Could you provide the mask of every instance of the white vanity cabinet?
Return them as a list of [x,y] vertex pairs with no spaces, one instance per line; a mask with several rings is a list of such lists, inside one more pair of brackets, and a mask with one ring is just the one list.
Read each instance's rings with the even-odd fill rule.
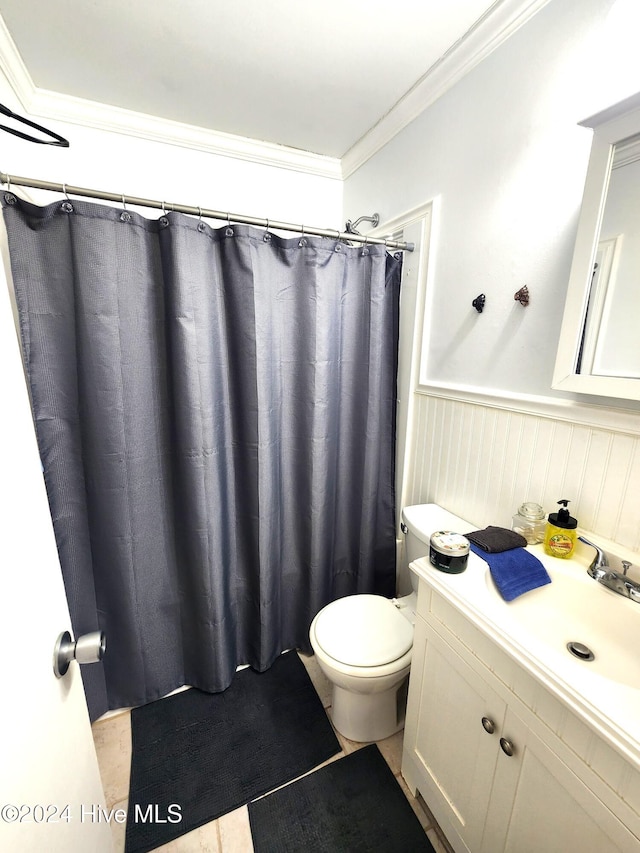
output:
[[[405,732],[402,772],[411,790],[420,792],[456,853],[567,853],[574,850],[583,853],[633,853],[640,850],[640,842],[627,826],[637,827],[638,816],[545,722],[539,693],[532,709],[509,686],[515,665],[497,648],[493,654],[491,641],[457,612],[421,579]],[[565,727],[571,724],[571,711],[561,710],[550,700]],[[512,675],[503,679],[496,661],[505,665]]]

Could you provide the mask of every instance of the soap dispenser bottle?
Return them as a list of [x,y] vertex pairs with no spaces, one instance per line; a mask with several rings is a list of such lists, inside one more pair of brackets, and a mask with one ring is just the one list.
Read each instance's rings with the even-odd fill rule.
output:
[[561,507],[558,512],[549,514],[546,529],[544,543],[544,550],[548,555],[564,559],[570,558],[574,552],[577,535],[577,519],[571,516],[567,507],[570,501],[563,499],[557,502]]

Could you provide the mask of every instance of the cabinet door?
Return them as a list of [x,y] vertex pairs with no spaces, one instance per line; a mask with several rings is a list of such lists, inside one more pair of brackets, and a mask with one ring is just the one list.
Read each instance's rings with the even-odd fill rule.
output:
[[[445,834],[456,850],[479,851],[499,748],[499,736],[505,713],[505,704],[484,680],[437,634],[419,616],[416,620],[415,650],[421,649],[414,662],[420,669],[420,677],[416,678],[412,669],[410,688],[410,714],[412,718],[408,731],[413,758],[420,768],[418,788]],[[483,718],[488,729],[494,728],[492,734],[484,729]]]
[[483,853],[541,853],[566,853],[572,851],[583,853],[635,853],[640,850],[640,842],[610,811],[575,773],[570,770],[553,751],[553,735],[549,734],[548,742],[542,742],[510,708],[507,713],[501,736],[513,745],[514,753],[510,758],[500,748],[482,848]]

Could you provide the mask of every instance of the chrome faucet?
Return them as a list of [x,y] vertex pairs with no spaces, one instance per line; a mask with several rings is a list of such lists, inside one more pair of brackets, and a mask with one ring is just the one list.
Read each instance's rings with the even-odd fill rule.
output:
[[624,571],[621,573],[609,567],[607,556],[602,549],[580,535],[579,540],[595,549],[596,555],[587,571],[590,576],[611,590],[632,600],[640,603],[640,584],[627,577],[627,572],[631,565],[628,561],[623,561]]
[[593,560],[587,571],[590,576],[599,581],[608,574],[609,566],[607,556],[601,548],[580,535],[577,539],[595,549],[596,555]]

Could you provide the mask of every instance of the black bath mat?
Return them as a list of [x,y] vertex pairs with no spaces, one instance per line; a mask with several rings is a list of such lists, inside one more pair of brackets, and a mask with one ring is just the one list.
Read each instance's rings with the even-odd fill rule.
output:
[[249,804],[249,814],[255,853],[357,853],[436,853],[393,774],[376,746],[372,744],[346,756],[263,798]]
[[132,738],[132,763],[125,853],[142,853],[161,845],[236,808],[308,771],[341,750],[321,702],[297,653],[288,652],[277,659],[269,671],[260,674],[250,669],[241,670],[224,693],[210,694],[191,689],[133,710],[131,716]]

